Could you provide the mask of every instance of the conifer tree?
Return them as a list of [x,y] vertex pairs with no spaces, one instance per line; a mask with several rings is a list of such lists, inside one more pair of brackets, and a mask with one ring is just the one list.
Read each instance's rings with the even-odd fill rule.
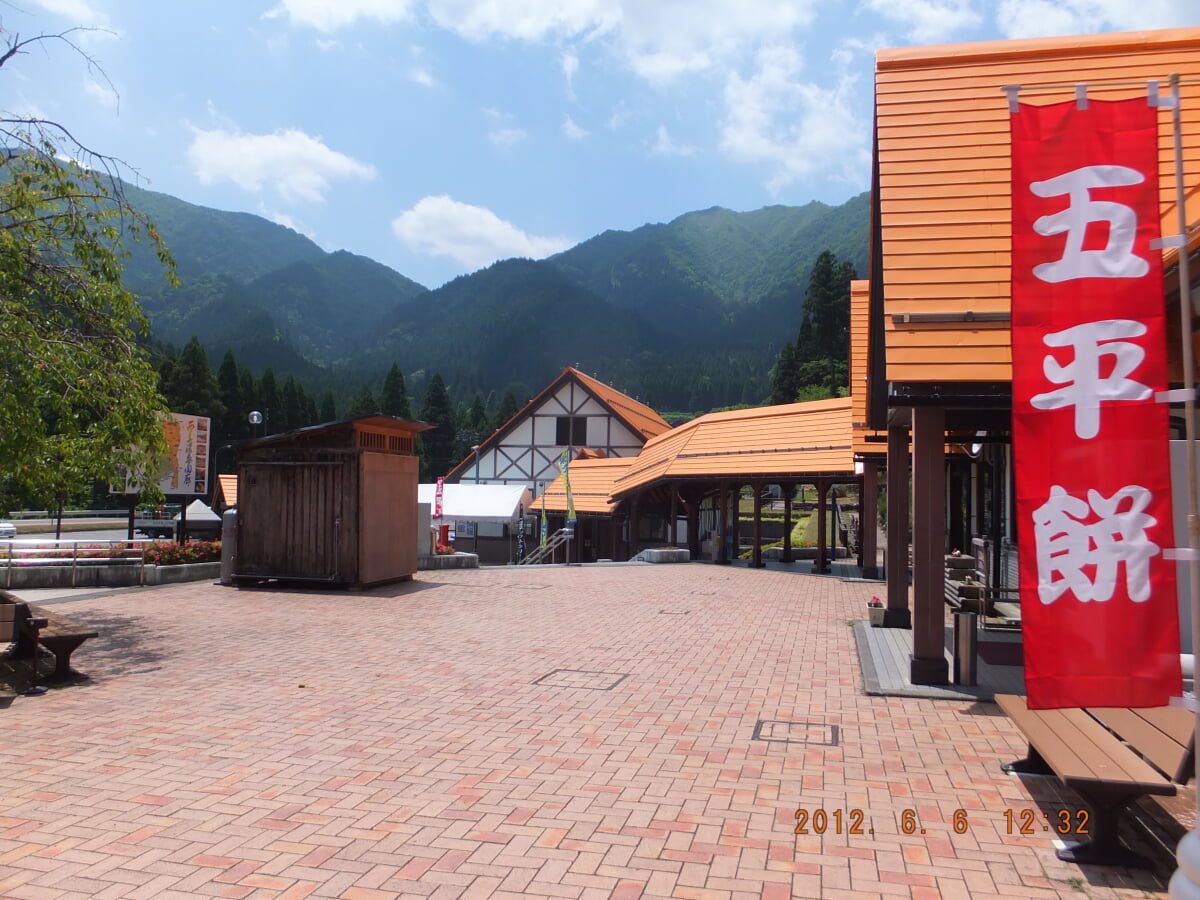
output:
[[318,419],[322,423],[332,422],[337,420],[335,401],[332,392],[327,390],[322,397],[318,415]]
[[422,480],[426,482],[444,474],[458,461],[454,459],[456,432],[452,405],[441,373],[435,373],[426,392],[420,413],[421,420],[436,427],[421,434],[421,452]]
[[221,401],[225,408],[225,413],[219,423],[214,423],[217,433],[226,440],[241,438],[249,409],[245,408],[242,398],[238,367],[232,350],[227,350],[218,369],[217,378]]
[[386,414],[405,419],[412,419],[411,406],[407,389],[403,374],[398,365],[394,362],[385,378],[381,400],[381,411]]
[[209,365],[207,355],[198,338],[193,336],[181,353],[174,367],[167,397],[172,412],[208,417],[216,422],[220,422],[226,410],[220,398],[220,387]]
[[347,411],[346,417],[352,419],[376,414],[380,412],[379,403],[368,387],[363,387]]
[[495,417],[492,422],[492,431],[498,429],[510,419],[520,410],[516,399],[511,390],[507,390],[500,403]]

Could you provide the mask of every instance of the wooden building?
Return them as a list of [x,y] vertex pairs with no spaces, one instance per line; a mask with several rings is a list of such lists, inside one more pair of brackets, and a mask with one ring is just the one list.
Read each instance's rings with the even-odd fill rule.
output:
[[414,452],[415,436],[431,426],[382,415],[375,415],[302,429],[261,439],[241,447],[238,465],[238,536],[234,574],[235,582],[266,579],[314,582],[357,587],[410,578],[417,569],[417,501],[418,461]]
[[559,475],[558,461],[564,449],[572,459],[584,448],[600,452],[608,458],[636,456],[648,439],[670,430],[670,425],[648,406],[573,368],[568,368],[506,423],[481,443],[478,451],[465,458],[446,475],[446,482],[526,485],[537,494]]
[[[1149,82],[1181,76],[1187,236],[1185,253],[1195,254],[1200,236],[1200,193],[1196,189],[1200,160],[1200,28],[880,50],[877,54],[872,234],[866,351],[868,392],[865,428],[886,430],[888,502],[888,625],[913,627],[912,682],[934,684],[948,681],[944,651],[943,556],[962,533],[985,531],[997,574],[1020,538],[1011,515],[1011,165],[1009,103],[1004,86],[1020,85],[1022,103],[1043,104],[1075,99],[1073,84],[1086,84],[1089,99],[1147,97]],[[1178,235],[1171,114],[1159,118],[1162,234]],[[1176,278],[1180,249],[1165,250],[1167,322],[1178,321]],[[912,471],[912,605],[909,609],[908,522],[899,499],[906,496]],[[955,476],[954,453],[983,461],[959,464],[959,472],[982,471],[983,480]],[[1180,376],[1177,333],[1170,343],[1172,380]],[[862,445],[859,460],[876,462],[879,456]],[[1200,266],[1191,268],[1193,293]]]

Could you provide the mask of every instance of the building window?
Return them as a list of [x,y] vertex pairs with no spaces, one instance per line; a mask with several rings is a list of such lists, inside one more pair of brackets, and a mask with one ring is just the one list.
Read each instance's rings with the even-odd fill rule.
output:
[[587,418],[583,416],[559,416],[556,423],[556,444],[560,446],[582,446],[587,444]]

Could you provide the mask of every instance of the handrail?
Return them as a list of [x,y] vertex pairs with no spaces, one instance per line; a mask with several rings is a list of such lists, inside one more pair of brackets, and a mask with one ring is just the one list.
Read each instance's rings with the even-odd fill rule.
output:
[[118,540],[22,539],[0,539],[0,565],[5,569],[5,588],[11,587],[12,570],[28,566],[72,566],[71,587],[76,586],[78,568],[96,565],[135,564],[139,567],[139,581],[144,579],[144,547],[154,542],[148,539]]
[[563,528],[551,535],[545,544],[537,547],[522,560],[517,565],[530,565],[540,563],[546,556],[550,555],[561,545],[573,537],[574,531],[570,528]]

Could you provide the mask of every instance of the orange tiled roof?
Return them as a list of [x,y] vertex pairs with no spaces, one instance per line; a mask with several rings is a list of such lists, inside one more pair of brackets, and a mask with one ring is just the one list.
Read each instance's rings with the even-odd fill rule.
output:
[[614,483],[614,496],[619,496],[663,478],[852,473],[854,469],[850,397],[707,414],[647,442],[628,472]]
[[656,412],[649,407],[594,378],[569,366],[566,371],[571,373],[604,403],[608,406],[634,431],[641,434],[648,439],[670,430],[671,426]]
[[[876,61],[876,160],[879,172],[879,217],[883,247],[884,327],[888,381],[1008,381],[1011,377],[1009,322],[894,322],[897,313],[1007,314],[1010,308],[1011,168],[1009,111],[1002,85],[1022,84],[1021,102],[1048,103],[1074,98],[1070,87],[1055,91],[1035,90],[1033,86],[1089,83],[1089,96],[1106,100],[1145,95],[1147,80],[1166,81],[1173,72],[1192,82],[1181,85],[1186,173],[1195,173],[1200,167],[1200,28],[881,50]],[[1160,112],[1161,205],[1164,235],[1178,233],[1173,181],[1171,114]],[[1200,193],[1193,189],[1188,199],[1187,222],[1200,221]],[[1141,82],[1120,87],[1112,82]]]
[[[617,458],[578,458],[570,464],[568,472],[572,488],[572,496],[577,513],[609,514],[616,504],[610,498],[615,480],[627,472],[636,461],[636,457]],[[545,489],[545,507],[548,512],[565,513],[567,508],[564,480],[561,475]],[[539,512],[541,508],[541,498],[534,502],[531,512]]]
[[238,479],[236,475],[230,474],[217,474],[218,484],[222,501],[226,507],[236,507],[238,498]]

